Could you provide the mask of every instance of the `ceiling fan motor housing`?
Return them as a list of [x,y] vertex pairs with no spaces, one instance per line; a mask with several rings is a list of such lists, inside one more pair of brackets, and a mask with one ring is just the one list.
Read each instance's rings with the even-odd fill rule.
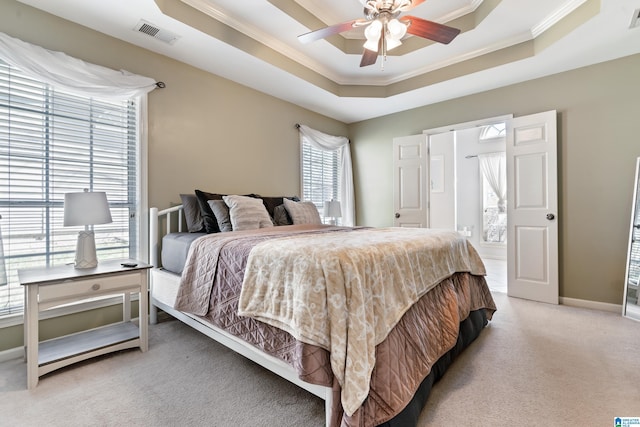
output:
[[400,13],[408,8],[412,5],[412,0],[370,0],[365,3],[364,13],[367,20],[372,20],[378,18],[380,15],[385,14],[391,15],[391,17],[397,17]]

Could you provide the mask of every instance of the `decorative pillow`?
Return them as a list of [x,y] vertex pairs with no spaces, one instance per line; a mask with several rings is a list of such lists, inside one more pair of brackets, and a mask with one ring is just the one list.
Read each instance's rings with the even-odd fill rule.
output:
[[232,227],[234,231],[273,227],[272,221],[261,199],[254,198],[246,196],[231,195],[222,197],[229,208],[229,211]]
[[283,199],[284,205],[294,224],[322,224],[322,222],[318,211],[315,205],[311,201],[301,202],[297,202],[287,199]]
[[197,197],[193,194],[179,194],[182,202],[185,219],[188,231],[194,233],[204,232],[205,230],[203,219]]
[[276,226],[290,225],[294,224],[285,207],[283,203],[280,205],[275,207],[274,210],[273,221]]
[[207,233],[215,233],[220,231],[217,221],[208,203],[209,200],[222,200],[223,194],[211,193],[201,191],[196,189],[195,192],[198,202],[206,234]]
[[[270,216],[275,219],[275,208],[283,204],[284,196],[270,197],[263,196],[259,196],[262,200]],[[287,196],[285,197],[291,200],[300,201],[296,196]]]
[[221,232],[228,232],[233,230],[232,225],[230,220],[229,209],[224,200],[208,200],[208,203],[216,219],[218,227]]

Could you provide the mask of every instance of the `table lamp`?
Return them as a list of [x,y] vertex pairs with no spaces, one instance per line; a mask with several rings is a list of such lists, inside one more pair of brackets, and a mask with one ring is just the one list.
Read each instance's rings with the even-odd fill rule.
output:
[[64,203],[64,226],[75,226],[84,225],[85,229],[79,232],[76,249],[75,260],[75,268],[81,269],[94,268],[98,265],[97,261],[94,232],[88,228],[93,225],[111,223],[112,219],[110,212],[108,203],[105,192],[89,192],[86,188],[83,192],[66,193]]
[[332,200],[324,202],[324,216],[332,218],[331,222],[332,226],[337,224],[337,218],[341,218],[341,206],[339,201]]

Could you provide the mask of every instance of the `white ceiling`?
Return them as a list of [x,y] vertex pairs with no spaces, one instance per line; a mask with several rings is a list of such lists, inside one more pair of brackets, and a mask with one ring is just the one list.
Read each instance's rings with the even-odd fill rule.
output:
[[[597,0],[429,0],[406,13],[450,25],[486,10],[490,12],[448,45],[426,44],[397,56],[389,56],[381,69],[381,58],[374,66],[359,68],[360,52],[348,54],[325,39],[306,45],[298,42],[297,35],[323,27],[363,17],[363,6],[360,0],[169,0],[144,0],[18,0],[24,3],[152,51],[159,53],[344,122],[350,123],[487,90],[633,54],[640,53],[640,28],[629,28],[640,7],[640,0],[601,0],[597,11]],[[457,67],[474,58],[486,58],[521,43],[543,38],[561,23],[576,22],[577,28],[527,57],[501,65],[480,67],[462,75]],[[133,29],[141,19],[179,36],[173,44],[168,44]],[[229,26],[215,37],[202,30],[202,25],[216,26],[221,22]],[[337,43],[361,38],[361,29],[342,34]],[[299,22],[300,10],[311,16],[305,22],[317,22],[312,29]],[[596,4],[595,16],[578,15],[581,11]],[[245,35],[258,42],[253,44],[239,43]],[[154,79],[163,80],[160,69]],[[412,43],[407,39],[405,49]]]

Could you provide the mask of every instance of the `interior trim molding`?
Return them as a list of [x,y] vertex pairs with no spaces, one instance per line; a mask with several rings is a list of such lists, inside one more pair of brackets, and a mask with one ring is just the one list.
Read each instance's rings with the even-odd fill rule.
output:
[[[19,358],[22,358],[24,355],[24,351],[23,347],[17,347],[15,348],[9,349],[4,351],[0,351],[0,363],[3,362]],[[26,363],[25,365],[25,372],[26,370]]]
[[532,37],[535,38],[547,30],[552,27],[583,4],[589,0],[569,0],[531,29]]
[[571,298],[567,297],[559,297],[560,304],[575,307],[591,309],[621,314],[622,312],[622,305],[588,300]]

